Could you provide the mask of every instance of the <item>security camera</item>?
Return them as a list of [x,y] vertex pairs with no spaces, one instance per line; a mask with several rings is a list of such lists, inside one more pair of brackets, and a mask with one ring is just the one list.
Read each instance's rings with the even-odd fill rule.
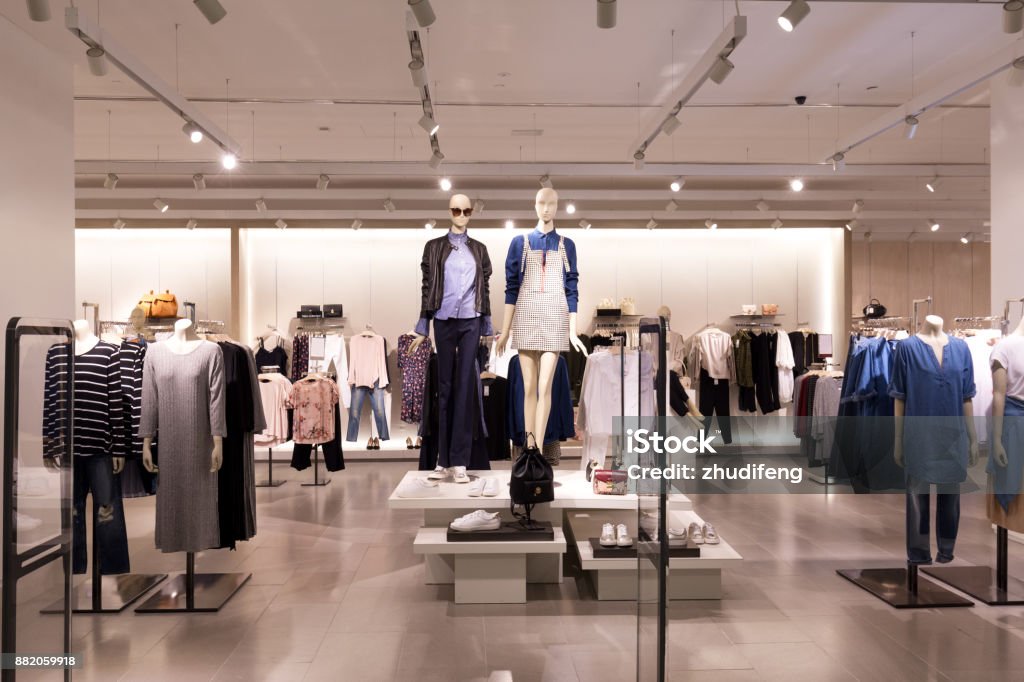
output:
[[804,105],[808,97],[801,95],[800,96],[796,96],[795,99],[796,104],[800,105]]

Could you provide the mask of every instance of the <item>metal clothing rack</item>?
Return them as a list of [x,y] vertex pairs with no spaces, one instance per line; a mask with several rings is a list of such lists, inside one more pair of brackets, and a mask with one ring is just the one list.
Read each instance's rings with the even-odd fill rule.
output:
[[301,483],[300,485],[304,487],[320,487],[325,486],[331,482],[331,478],[320,479],[319,474],[319,444],[313,444],[312,460],[312,464],[314,476],[314,480],[311,482]]
[[91,307],[92,310],[92,329],[95,334],[99,336],[100,321],[99,304],[83,301],[82,304],[84,320],[85,319],[89,320],[88,311]]
[[913,311],[912,318],[913,326],[912,331],[916,333],[920,324],[920,320],[919,307],[923,305],[927,304],[929,313],[930,314],[932,309],[933,297],[930,295],[924,298],[912,300],[912,305]]
[[[257,481],[255,484],[256,487],[279,487],[288,481],[283,480],[275,480],[273,477],[273,448],[268,446],[268,478],[264,481]],[[270,366],[260,366],[258,369],[261,374],[280,374],[280,367],[276,365]]]

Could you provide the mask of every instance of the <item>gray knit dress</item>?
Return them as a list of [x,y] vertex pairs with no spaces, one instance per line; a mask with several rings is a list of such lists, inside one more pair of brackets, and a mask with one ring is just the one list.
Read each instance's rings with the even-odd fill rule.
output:
[[144,438],[159,435],[158,465],[159,483],[156,505],[155,546],[163,552],[196,551],[218,547],[220,543],[218,507],[218,474],[210,472],[213,436],[226,437],[223,362],[222,352],[216,343],[204,341],[188,354],[175,354],[162,342],[148,348],[144,364],[142,404],[139,436]]

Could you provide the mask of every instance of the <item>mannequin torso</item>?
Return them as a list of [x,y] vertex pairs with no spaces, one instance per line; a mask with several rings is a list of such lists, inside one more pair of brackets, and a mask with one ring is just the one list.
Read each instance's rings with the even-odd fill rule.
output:
[[96,347],[100,340],[90,329],[87,320],[77,320],[73,322],[74,334],[74,355],[80,356]]

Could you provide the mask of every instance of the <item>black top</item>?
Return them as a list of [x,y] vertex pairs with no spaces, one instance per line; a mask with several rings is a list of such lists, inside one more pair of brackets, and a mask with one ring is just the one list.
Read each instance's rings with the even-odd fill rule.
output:
[[[94,348],[74,358],[73,386],[74,390],[72,423],[74,454],[80,456],[125,456],[126,436],[118,346],[100,340]],[[45,369],[44,408],[44,434],[54,445],[58,445],[61,434],[66,432],[59,403],[60,387],[68,381],[66,350],[57,345],[48,351]]]
[[260,339],[259,344],[259,348],[255,353],[255,359],[257,371],[262,373],[264,367],[277,367],[281,374],[287,376],[288,354],[281,346],[277,346],[272,350],[265,349],[264,340]]

